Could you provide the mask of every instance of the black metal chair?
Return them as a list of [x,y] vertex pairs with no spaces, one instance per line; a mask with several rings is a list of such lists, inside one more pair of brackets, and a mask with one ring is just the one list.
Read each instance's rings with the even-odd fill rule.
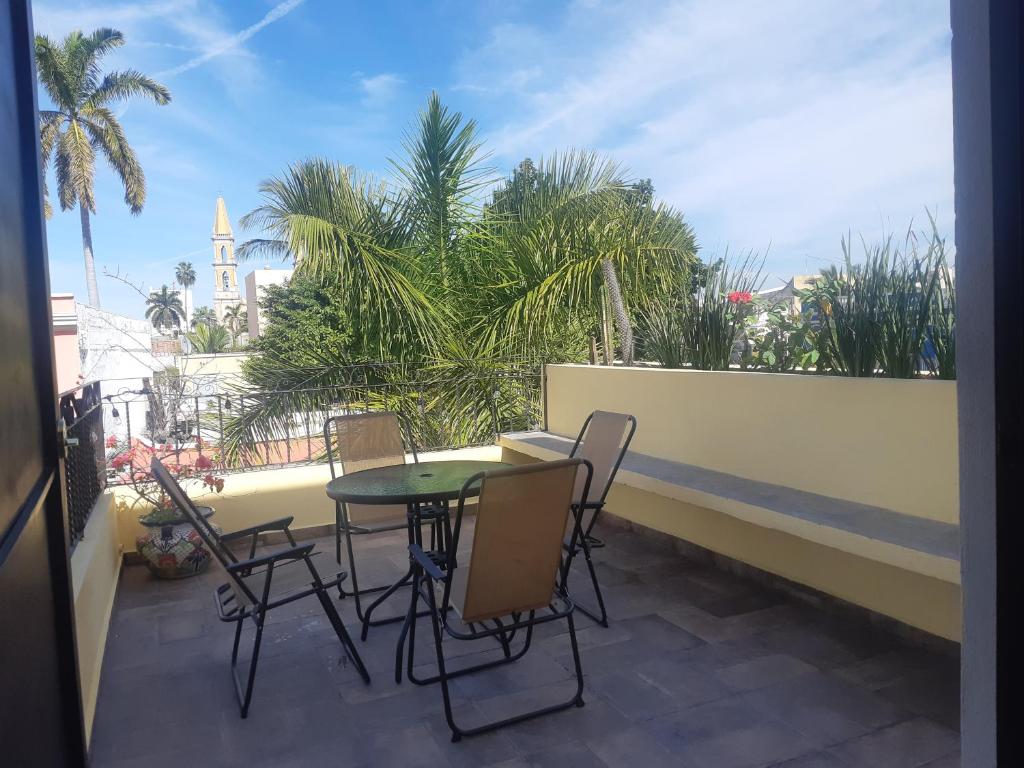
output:
[[[219,620],[236,624],[231,660],[231,670],[242,719],[247,717],[252,695],[265,620],[270,610],[316,594],[346,654],[366,684],[370,678],[354,644],[347,632],[328,592],[339,585],[348,575],[341,572],[327,582],[321,578],[312,560],[314,544],[297,545],[289,528],[293,518],[286,517],[221,536],[202,516],[177,482],[158,459],[154,457],[151,464],[153,475],[179,511],[187,518],[213,555],[212,563],[224,572],[228,581],[214,591]],[[248,618],[255,626],[254,642],[244,685],[238,674],[238,653],[243,625]],[[255,556],[258,535],[271,531],[283,532],[291,546],[268,554]],[[251,539],[248,559],[239,560],[226,543]]]
[[592,494],[585,492],[583,478],[578,479],[574,493],[573,511],[579,522],[579,536],[567,535],[564,548],[566,554],[563,582],[567,582],[573,559],[583,553],[598,606],[596,611],[577,602],[577,609],[603,626],[608,627],[608,617],[599,582],[592,558],[592,550],[604,548],[604,543],[592,533],[614,479],[636,430],[637,422],[635,416],[603,411],[594,411],[585,421],[570,453],[570,457],[587,459],[594,468],[589,488],[600,492]]
[[[366,469],[406,463],[406,442],[414,462],[419,462],[416,447],[408,431],[403,429],[398,414],[389,411],[340,415],[327,419],[324,426],[325,445],[332,479],[338,477],[338,469],[343,475]],[[365,640],[366,628],[404,620],[405,616],[401,615],[367,621],[360,597],[389,590],[395,585],[360,587],[352,537],[405,529],[408,525],[406,505],[371,505],[336,502],[336,560],[341,565],[341,540],[345,540],[352,587],[350,591],[339,585],[340,597],[353,597],[357,617],[364,626],[363,635]],[[419,511],[421,521],[431,524],[431,549],[441,547],[443,526],[447,526],[447,509],[425,505]]]
[[[446,553],[428,552],[416,544],[409,545],[416,567],[408,616],[410,623],[407,660],[407,677],[418,685],[441,683],[445,717],[455,740],[583,704],[583,677],[573,618],[574,603],[559,584],[564,530],[572,517],[570,511],[577,476],[584,475],[584,500],[592,469],[587,461],[576,458],[479,473],[466,481],[459,498],[451,545]],[[529,650],[535,625],[563,619],[567,621],[577,684],[569,700],[468,729],[457,725],[453,714],[449,684],[451,679],[517,661]],[[498,658],[450,671],[445,658],[442,631],[459,641],[493,637],[501,647]],[[418,604],[421,599],[429,606],[438,672],[433,676],[419,679],[414,672]],[[478,483],[479,493],[471,552],[465,565],[460,567],[457,554],[466,500]],[[513,651],[513,644],[521,630],[524,635],[521,648]]]

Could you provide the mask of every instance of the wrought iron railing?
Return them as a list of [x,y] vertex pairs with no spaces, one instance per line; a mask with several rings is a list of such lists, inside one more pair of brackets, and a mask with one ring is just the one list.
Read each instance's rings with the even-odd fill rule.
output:
[[[326,461],[323,426],[330,416],[369,410],[396,410],[401,414],[420,451],[460,448],[489,443],[500,433],[539,426],[542,412],[541,365],[523,361],[504,361],[483,365],[467,361],[465,366],[449,365],[412,366],[380,363],[356,365],[330,370],[291,371],[291,378],[321,383],[278,390],[258,390],[236,376],[199,375],[195,376],[170,375],[141,379],[142,386],[125,386],[126,382],[103,381],[103,412],[115,446],[107,452],[130,450],[138,441],[189,462],[200,453],[214,460],[221,469],[234,471]],[[118,472],[112,469],[108,477],[111,483],[121,482]]]
[[107,485],[107,476],[105,456],[105,443],[100,382],[89,382],[59,395],[59,410],[66,431],[65,482],[69,535],[72,548],[82,539],[87,522],[96,501]]

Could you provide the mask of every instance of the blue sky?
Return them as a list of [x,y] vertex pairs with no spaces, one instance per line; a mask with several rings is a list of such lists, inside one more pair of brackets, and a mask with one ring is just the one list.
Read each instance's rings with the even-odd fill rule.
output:
[[[726,250],[767,252],[768,286],[791,274],[813,272],[841,257],[840,237],[848,231],[870,238],[926,222],[926,208],[936,213],[943,232],[953,232],[952,123],[948,0],[774,0],[645,0],[366,2],[351,0],[166,0],[75,2],[35,1],[36,32],[60,37],[75,28],[111,26],[124,32],[128,44],[106,60],[108,68],[137,68],[164,81],[174,94],[171,105],[132,104],[121,119],[147,173],[148,201],[140,217],[129,215],[115,177],[100,165],[93,235],[104,308],[141,316],[142,298],[101,272],[119,270],[145,288],[171,282],[175,263],[190,259],[199,273],[194,303],[211,304],[210,232],[216,195],[223,194],[240,240],[237,218],[259,204],[257,184],[300,158],[319,154],[387,176],[404,131],[434,88],[451,107],[477,119],[494,169],[504,174],[521,159],[571,147],[595,148],[626,165],[636,177],[652,177],[657,194],[687,214],[707,259]],[[57,211],[48,225],[51,289],[86,297],[78,214]],[[242,264],[238,278],[262,264]]]

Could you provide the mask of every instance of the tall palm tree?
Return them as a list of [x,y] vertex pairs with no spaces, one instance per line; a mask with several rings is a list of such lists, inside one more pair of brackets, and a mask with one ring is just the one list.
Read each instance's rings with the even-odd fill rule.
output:
[[179,262],[175,270],[175,279],[177,283],[184,291],[185,324],[188,328],[191,324],[192,306],[192,301],[191,290],[196,281],[196,272],[191,262],[184,261]]
[[195,308],[189,326],[194,329],[201,325],[213,326],[218,324],[215,311],[206,305]]
[[180,328],[185,313],[178,291],[172,291],[164,284],[159,291],[152,292],[147,300],[146,318],[151,320],[152,325],[158,329],[175,329]]
[[38,78],[55,108],[40,110],[40,135],[44,175],[52,155],[56,171],[58,197],[62,210],[69,210],[77,204],[80,212],[86,279],[90,304],[99,308],[100,300],[96,277],[89,214],[97,212],[93,184],[97,149],[119,177],[125,189],[124,200],[133,214],[141,213],[146,194],[144,173],[113,109],[116,103],[135,97],[149,98],[162,106],[172,99],[166,87],[133,69],[102,75],[99,62],[105,54],[125,43],[120,31],[102,28],[87,35],[75,30],[58,43],[43,35],[35,37],[35,54]]

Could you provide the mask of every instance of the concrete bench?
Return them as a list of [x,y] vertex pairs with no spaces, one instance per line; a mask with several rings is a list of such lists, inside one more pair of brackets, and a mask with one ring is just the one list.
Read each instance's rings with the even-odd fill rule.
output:
[[[780,531],[818,544],[953,584],[960,584],[959,549],[959,526],[872,506],[745,478],[630,451],[623,461],[614,483],[719,512],[752,524]],[[536,459],[549,460],[567,456],[574,444],[572,439],[541,431],[501,434],[498,443],[504,448]],[[620,510],[610,503],[609,512],[629,518],[628,510]]]

